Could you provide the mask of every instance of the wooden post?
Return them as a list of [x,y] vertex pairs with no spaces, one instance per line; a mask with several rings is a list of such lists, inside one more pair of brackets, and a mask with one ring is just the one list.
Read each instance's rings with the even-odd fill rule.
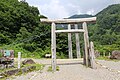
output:
[[21,59],[21,52],[18,52],[18,69],[20,69],[20,65]]
[[111,55],[110,51],[108,56],[110,57]]
[[89,62],[88,54],[89,50],[88,47],[89,49],[88,45],[89,47],[89,42],[87,29],[87,23],[85,21],[83,24],[83,29],[85,30],[84,34],[84,38],[85,48],[84,61],[85,59],[84,63],[88,68]]
[[103,52],[103,57],[105,57],[105,52]]
[[94,50],[94,46],[93,42],[90,42],[90,57],[91,67],[94,69],[96,69],[95,58]]
[[55,34],[56,27],[55,23],[52,23],[51,36],[52,37],[51,42],[52,42],[51,46],[52,58],[52,69],[54,73],[56,70],[56,32]]
[[[76,46],[77,58],[81,58],[80,51],[80,46],[79,37],[79,33],[75,33],[76,39]],[[75,29],[78,29],[78,25],[76,23],[75,25]]]
[[[69,51],[68,49],[69,53],[69,59],[72,59],[73,58],[72,51],[72,42],[71,37],[71,33],[68,33],[68,45]],[[72,29],[71,28],[71,25],[69,23],[68,25],[68,30]]]

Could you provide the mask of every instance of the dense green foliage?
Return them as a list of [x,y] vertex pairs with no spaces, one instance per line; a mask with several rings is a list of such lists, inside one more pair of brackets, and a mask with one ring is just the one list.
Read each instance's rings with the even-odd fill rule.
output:
[[[23,1],[19,2],[17,1],[19,0],[0,0],[0,33],[0,44],[2,49],[14,49],[16,54],[19,50],[20,51],[23,53],[23,57],[32,57],[34,56],[43,57],[44,55],[40,53],[43,53],[46,47],[47,48],[49,44],[50,46],[50,27],[48,24],[47,26],[42,24],[40,24],[40,17],[44,17],[45,18],[43,15],[39,16],[39,11],[36,7],[30,6],[29,7],[28,3]],[[50,48],[48,48],[49,50],[50,52]]]
[[[40,23],[40,18],[48,18],[44,16],[39,14],[39,12],[37,8],[32,6],[29,6],[28,3],[23,1],[19,2],[16,0],[8,0],[10,1],[5,0],[1,0],[0,3],[0,14],[1,12],[0,19],[1,19],[0,24],[0,48],[3,49],[11,49],[15,51],[15,56],[17,56],[17,52],[22,52],[22,56],[25,57],[29,57],[42,58],[46,55],[44,54],[50,54],[51,52],[50,46],[51,44],[51,29],[49,24],[44,24]],[[61,57],[57,57],[59,58],[66,58],[64,57],[68,54],[67,52],[68,48],[67,43],[67,35],[62,34],[58,34],[57,38],[57,55]],[[66,41],[64,40],[66,37]],[[66,54],[63,54],[64,53]]]
[[95,25],[91,27],[90,26],[90,30],[89,33],[90,31],[90,36],[91,40],[93,40],[96,44],[95,43],[96,49],[97,49],[101,52],[107,52],[107,53],[112,51],[115,50],[120,50],[120,4],[114,4],[116,5],[111,5],[106,8],[100,12],[95,16],[97,16],[97,20],[96,25]]
[[19,33],[20,28],[23,27],[27,29],[29,31],[27,32],[31,32],[36,28],[34,27],[38,26],[39,22],[39,12],[37,8],[29,6],[28,3],[24,2],[18,2],[18,0],[0,0],[0,15],[1,13],[0,20],[0,32],[5,36],[11,38],[16,38],[16,34]]
[[[30,7],[28,3],[23,1],[19,2],[17,1],[19,0],[0,0],[0,44],[0,48],[3,49],[10,49],[15,50],[15,56],[17,56],[17,52],[22,52],[22,56],[25,57],[29,57],[42,58],[46,55],[44,54],[50,54],[51,52],[51,46],[50,48],[51,42],[51,33],[50,24],[43,24],[40,22],[40,18],[48,18],[42,15],[41,15],[36,7],[31,6]],[[93,24],[88,25],[89,33],[90,40],[94,41],[95,45],[95,48],[101,52],[110,52],[113,50],[120,50],[120,8],[120,4],[115,4],[117,5],[112,5],[102,11],[96,15],[97,17],[97,21],[95,25]],[[68,45],[67,34],[57,34],[57,52],[58,58],[67,58],[68,56]],[[76,35],[72,34],[73,45],[73,49],[74,57],[76,56],[75,47],[76,49],[75,42],[75,36]],[[83,52],[84,48],[83,37],[81,33],[80,36],[81,52]],[[88,17],[93,17],[90,15],[75,15],[71,17],[73,18],[74,16],[75,18],[79,16],[79,18]],[[62,29],[65,25],[65,29],[67,25],[59,24],[61,25],[57,25],[59,29]]]

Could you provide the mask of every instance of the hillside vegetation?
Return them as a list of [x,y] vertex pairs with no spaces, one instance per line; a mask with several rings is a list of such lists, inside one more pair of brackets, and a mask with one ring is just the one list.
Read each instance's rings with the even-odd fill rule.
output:
[[22,52],[22,56],[25,57],[34,57],[34,56],[38,57],[42,57],[43,55],[40,53],[45,51],[42,50],[45,50],[50,43],[50,26],[46,25],[44,25],[40,24],[40,17],[45,17],[43,16],[38,16],[40,15],[38,9],[36,7],[30,6],[29,5],[27,2],[18,2],[18,0],[0,0],[0,32],[0,43],[1,49],[10,49],[15,50],[15,57],[18,51]]
[[[42,58],[46,55],[45,54],[51,53],[51,31],[50,24],[43,24],[40,22],[40,18],[46,18],[45,16],[41,15],[40,16],[39,10],[35,7],[31,6],[30,7],[28,3],[23,1],[19,2],[17,1],[19,0],[0,0],[0,49],[11,49],[15,51],[15,56],[17,56],[17,52],[22,52],[22,57],[27,57]],[[100,51],[101,53],[105,52],[107,53],[112,51],[113,50],[120,50],[120,8],[120,4],[116,4],[108,7],[96,15],[94,16],[97,16],[97,21],[95,25],[94,24],[90,24],[88,27],[90,40],[94,41],[95,45],[95,49]],[[57,34],[57,52],[58,58],[67,58],[68,56],[68,47],[67,34]],[[75,57],[76,55],[75,48],[75,36],[73,33],[72,37],[73,43],[73,51]],[[83,37],[80,38],[81,42],[80,42],[82,48],[84,45],[83,42]],[[81,15],[84,17],[91,17],[88,15]],[[82,49],[81,47],[81,52],[83,52],[83,47]]]
[[110,52],[114,50],[120,50],[120,4],[113,4],[115,5],[111,5],[106,8],[100,12],[95,16],[97,16],[97,20],[96,25],[95,25],[91,27],[90,26],[89,36],[90,34],[90,39],[96,43],[95,45],[97,50],[98,49],[100,52],[106,52],[106,53]]
[[[45,16],[41,15],[36,7],[31,6],[30,7],[28,3],[23,1],[19,2],[17,1],[19,0],[0,0],[0,35],[0,49],[5,49],[9,50],[11,49],[15,51],[15,56],[17,56],[17,52],[22,52],[22,57],[27,57],[42,58],[46,55],[44,54],[50,54],[51,52],[50,46],[51,44],[51,29],[49,24],[44,24],[40,23],[40,18],[46,18]],[[60,54],[56,53],[62,58],[65,58],[66,55],[62,53],[66,53],[67,55],[67,51],[68,49],[66,43],[67,45],[67,39],[66,35],[60,34],[58,34],[57,39],[58,46],[57,50],[59,53]],[[66,37],[66,41],[64,40]],[[63,43],[65,44],[60,44]]]

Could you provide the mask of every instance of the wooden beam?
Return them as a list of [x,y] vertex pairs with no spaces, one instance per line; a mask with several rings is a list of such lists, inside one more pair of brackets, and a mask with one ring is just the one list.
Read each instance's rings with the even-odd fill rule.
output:
[[54,32],[59,33],[75,33],[84,32],[86,30],[80,29],[73,29],[69,30],[57,30]]
[[84,34],[84,38],[85,48],[84,61],[86,62],[84,62],[87,67],[88,67],[89,63],[88,58],[88,51],[89,53],[88,48],[88,40],[89,42],[88,38],[87,25],[87,23],[85,21],[83,24],[83,29],[85,30]]
[[84,26],[86,35],[87,45],[88,55],[88,59],[87,57],[88,61],[88,66],[90,66],[90,46],[88,33],[87,24],[86,22],[82,23],[86,26],[85,27]]
[[[69,51],[68,49],[69,53],[69,59],[72,59],[73,58],[72,51],[72,42],[71,37],[71,33],[68,33],[68,47]],[[71,28],[71,25],[69,23],[68,25],[68,30],[72,29]]]
[[72,23],[76,23],[87,22],[95,22],[96,21],[96,17],[91,17],[89,18],[83,18],[71,19],[40,19],[40,21],[46,23],[50,23],[54,22],[55,23],[70,23],[68,24]]
[[[76,46],[77,58],[81,58],[80,51],[80,46],[79,37],[79,33],[75,33],[76,41]],[[78,25],[76,23],[75,25],[75,30],[79,29],[78,28]]]
[[55,23],[52,23],[51,36],[52,37],[51,40],[52,44],[51,42],[51,46],[52,58],[52,69],[54,73],[56,70],[56,32],[55,34],[56,27]]

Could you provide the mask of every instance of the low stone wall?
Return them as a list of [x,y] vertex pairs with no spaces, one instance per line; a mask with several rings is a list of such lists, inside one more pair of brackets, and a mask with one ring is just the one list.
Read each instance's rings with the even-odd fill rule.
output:
[[3,78],[8,77],[14,75],[18,75],[32,71],[36,69],[36,66],[27,66],[29,67],[25,67],[21,69],[18,69],[10,70],[0,73],[0,78]]

